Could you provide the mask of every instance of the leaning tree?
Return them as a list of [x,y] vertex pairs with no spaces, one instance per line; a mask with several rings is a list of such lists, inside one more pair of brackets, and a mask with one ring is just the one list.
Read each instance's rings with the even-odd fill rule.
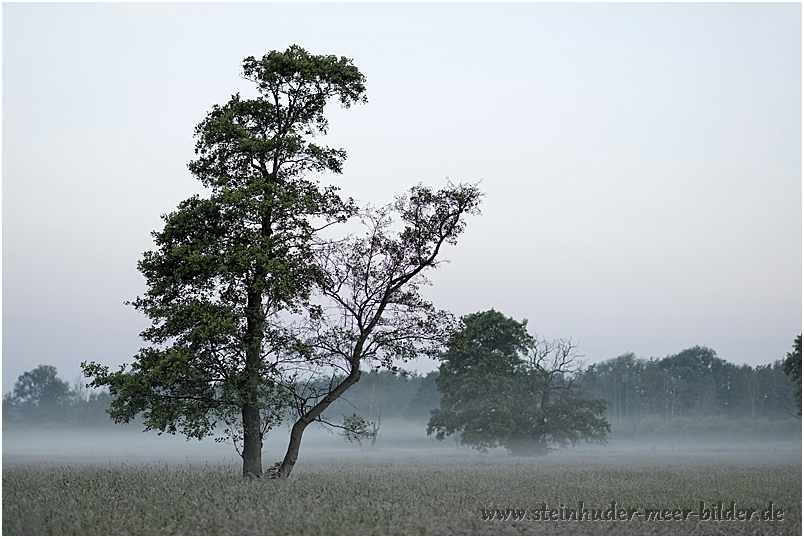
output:
[[[324,273],[316,303],[311,305],[306,322],[298,328],[299,344],[297,354],[277,368],[283,371],[284,389],[292,396],[296,415],[285,457],[273,473],[278,477],[288,477],[296,463],[305,429],[314,421],[355,431],[363,427],[360,422],[346,420],[341,424],[330,423],[323,414],[329,406],[360,379],[362,369],[385,368],[396,372],[402,362],[424,355],[437,356],[454,328],[450,313],[438,310],[420,295],[420,287],[428,283],[424,272],[437,267],[443,261],[439,258],[445,245],[454,244],[465,228],[465,216],[477,213],[483,195],[477,185],[449,185],[438,191],[418,185],[391,205],[377,209],[368,208],[360,215],[367,232],[342,240],[329,242],[316,251],[317,263]],[[331,382],[325,385],[310,382],[320,379],[322,374],[329,374]]]
[[194,196],[180,203],[177,210],[164,216],[164,230],[153,233],[156,249],[145,253],[138,266],[147,281],[147,293],[130,303],[152,321],[141,337],[152,345],[142,348],[130,366],[124,365],[116,371],[95,363],[81,364],[93,387],[107,386],[114,397],[109,413],[116,422],[127,422],[141,413],[146,428],[200,438],[211,434],[221,421],[243,460],[243,475],[261,476],[262,439],[267,429],[279,422],[288,397],[277,381],[277,357],[291,338],[278,322],[278,313],[302,309],[314,286],[324,277],[314,259],[311,244],[318,229],[353,215],[353,202],[340,200],[334,187],[322,188],[305,175],[311,171],[340,173],[346,152],[316,144],[312,139],[327,132],[328,124],[323,114],[326,103],[336,99],[345,107],[365,101],[364,77],[348,58],[312,55],[294,44],[284,52],[271,51],[260,59],[249,57],[242,62],[243,77],[256,85],[258,97],[244,100],[238,93],[222,106],[215,105],[195,130],[197,158],[188,164],[190,172],[211,192],[208,198]]

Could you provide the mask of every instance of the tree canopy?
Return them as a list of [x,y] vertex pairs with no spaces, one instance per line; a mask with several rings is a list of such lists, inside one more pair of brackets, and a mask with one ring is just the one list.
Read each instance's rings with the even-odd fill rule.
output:
[[468,315],[462,318],[462,328],[449,339],[447,351],[441,356],[437,386],[442,395],[439,409],[433,410],[426,431],[439,439],[458,434],[461,443],[482,451],[501,445],[516,455],[543,454],[557,447],[580,442],[605,443],[609,426],[604,417],[606,401],[585,397],[575,383],[579,370],[575,345],[569,340],[548,341],[530,335],[526,329],[527,321],[519,322],[493,310]]

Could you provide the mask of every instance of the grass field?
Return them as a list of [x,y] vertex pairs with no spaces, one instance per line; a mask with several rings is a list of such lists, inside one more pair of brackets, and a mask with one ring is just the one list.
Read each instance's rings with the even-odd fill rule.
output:
[[[725,452],[647,453],[568,453],[533,459],[445,450],[440,452],[353,451],[350,455],[311,459],[299,466],[289,480],[242,480],[236,463],[215,465],[191,464],[156,465],[111,463],[104,466],[18,463],[3,466],[3,535],[138,534],[246,535],[391,534],[696,534],[717,535],[768,534],[801,535],[802,474],[800,453]],[[615,500],[616,508],[639,509],[693,510],[696,514],[703,500],[708,508],[718,502],[741,509],[765,509],[770,501],[783,512],[783,520],[706,521],[692,515],[683,521],[647,519],[638,513],[623,521],[533,521],[544,502],[549,509],[572,508],[608,509]],[[529,510],[521,521],[490,510]]]

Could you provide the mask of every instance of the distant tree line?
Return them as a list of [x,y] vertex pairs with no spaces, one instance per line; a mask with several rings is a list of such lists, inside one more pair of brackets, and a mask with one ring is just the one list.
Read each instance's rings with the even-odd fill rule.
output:
[[[793,352],[784,360],[754,367],[746,365],[738,366],[721,359],[711,348],[696,346],[663,358],[641,359],[630,353],[589,366],[577,374],[577,390],[588,399],[605,402],[604,417],[615,427],[613,436],[719,435],[727,432],[733,436],[766,434],[775,436],[793,433],[799,426],[793,418],[800,418],[800,338],[796,338]],[[354,415],[364,420],[368,435],[364,438],[373,442],[384,420],[400,419],[418,422],[437,417],[444,396],[439,390],[439,371],[422,376],[415,374],[405,377],[390,371],[363,373],[361,380],[330,407],[333,420]],[[453,388],[455,394],[476,408],[476,400],[492,398],[494,392],[482,388],[482,379],[493,379],[490,367],[481,369],[480,381],[469,389]],[[497,423],[485,426],[499,430]],[[507,388],[506,395],[514,392],[513,388]],[[497,401],[494,409],[499,409],[502,403]],[[573,404],[577,398],[565,401]],[[564,419],[573,415],[564,413]]]
[[[800,338],[797,338],[794,350],[787,359],[755,367],[734,365],[718,357],[713,349],[697,346],[663,358],[639,358],[630,353],[588,366],[578,377],[577,383],[588,397],[607,401],[605,417],[609,422],[637,424],[648,418],[661,418],[668,423],[677,418],[727,417],[734,420],[749,419],[777,421],[800,416]],[[71,384],[58,378],[56,366],[41,365],[21,375],[15,383],[14,390],[3,397],[3,423],[37,425],[56,423],[83,426],[112,425],[107,410],[113,400],[107,391],[89,391],[81,378]],[[424,423],[430,418],[431,411],[439,408],[442,396],[437,387],[438,370],[424,375],[383,370],[378,372],[363,372],[359,381],[328,408],[325,418],[337,424],[345,417],[356,415],[379,430],[383,422],[400,420]],[[332,382],[322,378],[316,382],[322,386]]]
[[23,424],[30,425],[63,424],[74,426],[108,426],[113,424],[106,411],[113,400],[107,391],[94,392],[88,390],[83,380],[79,378],[71,384],[58,378],[56,367],[49,365],[39,365],[38,367],[21,375],[15,383],[13,391],[4,395],[2,402],[2,414],[4,425]]
[[608,404],[606,413],[608,420],[637,423],[651,414],[661,416],[668,422],[680,417],[695,417],[726,416],[731,419],[762,418],[775,421],[799,416],[799,408],[795,399],[796,383],[785,374],[782,360],[756,367],[735,365],[718,357],[713,349],[697,346],[663,358],[643,359],[629,353],[589,366],[579,380],[589,395],[607,400]]
[[[77,426],[107,426],[113,424],[107,411],[113,400],[108,391],[88,391],[84,380],[79,378],[71,384],[59,378],[56,367],[49,365],[40,366],[19,376],[13,390],[3,397],[3,421],[7,424],[43,425],[56,423]],[[385,370],[377,372],[362,372],[360,381],[331,406],[326,417],[338,422],[345,416],[356,414],[379,427],[384,420],[404,420],[425,423],[432,408],[438,407],[440,397],[435,382],[438,373],[434,371],[424,376],[414,373],[402,374]],[[321,379],[315,382],[323,386],[330,380]]]

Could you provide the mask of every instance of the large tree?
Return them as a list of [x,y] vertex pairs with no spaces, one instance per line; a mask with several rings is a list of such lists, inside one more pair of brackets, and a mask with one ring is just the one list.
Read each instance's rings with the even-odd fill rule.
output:
[[141,413],[147,428],[199,438],[210,435],[221,421],[243,459],[243,475],[261,476],[262,439],[267,429],[279,421],[287,398],[276,378],[276,358],[289,339],[276,317],[282,311],[299,311],[323,275],[314,259],[311,244],[318,228],[347,219],[355,208],[338,197],[334,187],[322,188],[305,175],[310,171],[340,173],[346,152],[313,143],[313,138],[327,133],[324,105],[336,99],[345,107],[365,101],[364,77],[348,58],[312,55],[294,44],[284,52],[271,51],[260,59],[249,57],[242,62],[243,77],[256,85],[258,96],[250,100],[235,94],[224,106],[215,105],[195,130],[197,157],[187,168],[211,192],[207,198],[195,196],[180,203],[178,209],[164,217],[164,230],[153,233],[156,249],[145,253],[138,267],[147,280],[147,292],[131,304],[152,321],[141,337],[152,345],[140,350],[133,364],[113,372],[97,363],[81,364],[93,387],[108,386],[114,400],[109,411],[116,422],[127,422]]
[[450,338],[447,351],[443,354],[436,385],[442,394],[440,408],[433,411],[426,431],[439,439],[459,433],[461,443],[482,451],[501,445],[514,454],[525,455],[543,454],[559,446],[581,442],[605,443],[609,425],[603,417],[606,409],[605,401],[584,396],[575,382],[580,370],[575,344],[568,340],[549,341],[531,336],[526,329],[527,321],[519,322],[494,310],[470,314],[462,318],[462,328]]
[[[419,288],[428,283],[423,272],[437,267],[442,261],[439,257],[445,245],[455,243],[465,227],[465,215],[477,213],[482,194],[476,185],[450,185],[438,191],[422,186],[414,187],[392,205],[377,209],[368,208],[361,215],[367,233],[328,244],[317,252],[317,260],[325,275],[319,290],[319,302],[312,307],[303,331],[302,356],[282,366],[286,390],[292,394],[296,414],[286,455],[274,475],[287,478],[297,460],[304,430],[315,421],[332,424],[322,415],[332,403],[360,379],[362,369],[387,369],[396,372],[401,363],[424,354],[434,356],[439,353],[453,328],[451,314],[437,309],[420,295]],[[323,373],[331,373],[331,383],[327,385],[304,383],[319,379]]]

